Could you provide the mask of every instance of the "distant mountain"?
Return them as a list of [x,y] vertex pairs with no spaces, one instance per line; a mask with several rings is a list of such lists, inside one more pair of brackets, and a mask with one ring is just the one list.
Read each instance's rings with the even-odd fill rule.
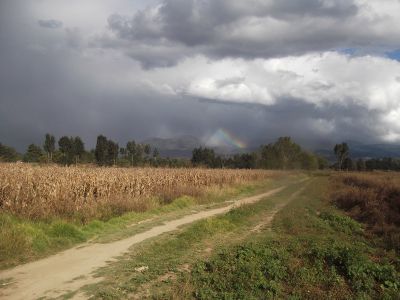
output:
[[190,158],[192,155],[192,149],[202,146],[201,142],[198,138],[191,136],[182,136],[175,138],[152,138],[142,141],[142,143],[149,144],[153,149],[157,148],[160,153],[161,157],[182,158]]
[[[373,158],[382,158],[387,157],[400,158],[400,145],[392,144],[363,144],[359,142],[354,141],[350,141],[346,143],[348,143],[350,150],[350,156],[353,158],[366,158],[364,159]],[[334,162],[335,158],[333,151],[333,146],[332,149],[320,149],[315,151],[315,152]]]
[[[152,149],[157,148],[159,152],[162,157],[179,158],[191,158],[193,149],[200,147],[206,147],[205,143],[204,143],[199,139],[192,136],[187,135],[179,137],[175,138],[150,138],[142,141],[142,143],[149,144]],[[226,147],[216,147],[206,146],[213,149],[214,149],[217,154],[222,155],[231,155],[239,153],[245,153],[254,150],[252,149],[242,149]]]

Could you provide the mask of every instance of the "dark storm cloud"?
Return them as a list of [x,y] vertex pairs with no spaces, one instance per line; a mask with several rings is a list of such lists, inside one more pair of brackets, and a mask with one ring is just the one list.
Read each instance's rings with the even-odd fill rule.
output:
[[[205,139],[221,128],[227,129],[249,144],[265,143],[284,134],[312,146],[347,139],[377,142],[388,125],[380,120],[383,114],[391,113],[392,107],[379,111],[371,109],[367,103],[350,97],[342,101],[332,91],[346,95],[350,89],[346,84],[364,82],[358,88],[364,90],[359,99],[369,95],[369,81],[363,77],[383,76],[375,66],[383,63],[373,59],[360,62],[362,72],[342,81],[319,77],[317,72],[307,72],[308,60],[303,64],[304,72],[291,73],[287,66],[299,62],[289,61],[276,70],[271,67],[267,73],[247,64],[255,58],[267,58],[306,53],[312,51],[370,45],[378,41],[383,45],[399,42],[396,34],[387,37],[379,35],[382,30],[371,31],[370,23],[359,17],[361,7],[356,6],[353,1],[324,1],[320,0],[298,1],[167,0],[138,11],[131,16],[123,16],[110,9],[102,25],[84,28],[84,22],[74,25],[75,16],[52,15],[54,8],[37,15],[30,11],[24,0],[5,0],[0,3],[0,142],[18,147],[22,152],[30,142],[42,143],[44,134],[50,132],[59,137],[63,135],[80,135],[89,147],[93,147],[97,134],[104,134],[123,145],[129,139],[141,140],[150,137],[171,137],[190,134]],[[204,95],[220,95],[222,100],[200,98],[203,93],[184,93],[193,82],[204,77],[214,84],[209,94],[206,80]],[[393,91],[389,98],[397,99],[396,85],[391,83],[385,86],[373,79],[375,91]],[[348,66],[327,58],[328,64],[333,66],[320,72],[340,74]],[[237,103],[242,94],[233,99],[229,99],[243,88],[250,93],[246,104]],[[57,19],[63,20],[70,27],[59,30],[45,30],[41,27],[58,28]],[[263,105],[253,103],[263,88],[267,89]],[[221,61],[232,61],[232,68],[219,65]],[[387,69],[398,77],[396,69],[388,64]],[[198,55],[208,57],[205,61],[196,62]],[[320,105],[309,103],[316,99],[323,98]],[[230,57],[246,58],[250,61],[231,60]],[[294,90],[298,98],[285,97]],[[378,103],[382,97],[378,93],[372,102]],[[303,84],[304,73],[312,78]],[[243,74],[235,71],[235,67],[245,70]],[[93,27],[101,32],[94,34]],[[331,96],[339,101],[329,101]],[[268,80],[275,80],[268,86]],[[269,93],[273,99],[268,102]],[[145,69],[141,70],[136,61]]]
[[[338,105],[331,105],[328,109],[320,107],[310,103],[305,103],[302,99],[284,98],[280,98],[276,105],[271,106],[249,103],[234,103],[217,101],[209,99],[199,99],[200,103],[218,106],[231,114],[232,110],[238,113],[235,117],[237,121],[225,125],[243,138],[250,145],[254,147],[261,144],[269,143],[281,136],[291,136],[296,140],[312,149],[320,147],[330,147],[334,141],[341,140],[350,140],[367,141],[373,143],[379,141],[380,136],[378,131],[373,131],[376,126],[374,122],[378,117],[378,112],[372,112],[364,107],[354,103],[350,103],[345,107]],[[327,130],[323,128],[325,124],[330,124],[332,127]]]
[[[62,52],[64,59],[60,61],[58,52],[43,53],[19,50],[7,53],[7,61],[2,60],[7,71],[0,71],[0,89],[2,90],[0,112],[0,141],[18,147],[22,152],[28,143],[34,142],[40,144],[45,133],[50,132],[59,137],[63,135],[80,135],[89,147],[93,147],[97,134],[104,134],[124,145],[127,140],[132,139],[140,140],[148,137],[159,136],[169,137],[189,134],[206,139],[220,128],[228,129],[250,145],[269,142],[276,137],[283,135],[292,135],[296,140],[312,145],[335,138],[355,138],[354,128],[349,128],[345,121],[350,117],[361,121],[352,125],[357,127],[357,136],[368,135],[367,129],[361,122],[372,115],[364,115],[365,110],[355,107],[340,108],[333,107],[327,111],[310,104],[292,99],[280,99],[279,104],[267,107],[262,105],[221,104],[221,102],[198,101],[186,96],[179,97],[163,95],[144,89],[137,88],[134,93],[122,90],[100,89],[99,85],[92,83],[91,79],[85,80],[85,74],[71,73],[65,72],[65,65],[71,65],[73,57],[69,51]],[[335,120],[335,129],[327,134],[316,131],[312,120]],[[232,78],[228,81],[218,83],[222,85],[241,82],[241,78]]]
[[62,27],[63,25],[64,24],[60,21],[52,19],[48,20],[38,20],[38,23],[40,27],[42,27],[52,29],[57,29]]
[[[132,42],[123,46],[131,57],[149,66],[148,59],[141,54],[139,45],[153,49],[150,55],[154,61],[154,67],[160,62],[160,67],[169,66],[190,55],[203,54],[216,59],[225,57],[262,58],[301,54],[310,51],[317,51],[341,47],[348,42],[350,35],[354,34],[351,18],[357,16],[358,8],[354,2],[341,0],[332,1],[310,0],[293,1],[289,0],[277,1],[253,0],[249,1],[211,0],[202,1],[196,0],[166,0],[149,8],[139,11],[132,17],[115,14],[108,18],[109,27],[115,34],[117,38]],[[365,42],[363,28],[358,28],[361,35],[355,44],[361,44]],[[121,46],[117,40],[113,42],[109,40],[108,45]]]

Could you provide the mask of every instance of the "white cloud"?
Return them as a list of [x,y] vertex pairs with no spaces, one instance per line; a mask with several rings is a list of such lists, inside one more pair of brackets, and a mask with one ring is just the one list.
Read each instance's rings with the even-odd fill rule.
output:
[[[275,121],[271,130],[293,124],[295,133],[305,126],[307,134],[342,136],[347,132],[357,139],[360,131],[367,137],[380,138],[385,141],[400,141],[400,62],[380,57],[377,53],[400,48],[400,0],[357,0],[353,1],[341,0],[310,0],[306,1],[266,0],[233,1],[229,0],[168,0],[162,1],[116,0],[60,1],[44,0],[27,3],[20,0],[8,0],[12,13],[2,11],[1,30],[8,33],[0,36],[2,48],[10,47],[0,58],[6,61],[24,47],[29,49],[25,62],[18,66],[19,60],[12,64],[16,79],[24,77],[22,70],[31,71],[32,75],[27,81],[16,84],[17,88],[31,85],[31,78],[41,78],[51,70],[73,80],[70,90],[75,91],[79,88],[95,95],[92,106],[104,95],[128,95],[133,98],[150,91],[159,97],[158,101],[176,99],[194,107],[193,97],[217,101],[263,105],[259,118],[265,123],[266,115]],[[58,20],[64,27],[57,30],[47,30],[37,25],[39,20]],[[39,102],[46,97],[39,94],[48,91],[43,83],[35,87],[39,92],[36,98],[27,97],[28,101]],[[336,51],[351,48],[364,55],[350,56]],[[103,102],[111,102],[117,107],[119,96],[104,97]],[[34,64],[39,58],[46,62],[35,68],[29,67],[29,63]],[[279,116],[288,116],[288,120],[274,119],[276,110]],[[8,68],[3,69],[4,78],[10,77]],[[138,99],[132,106],[136,109],[142,105]],[[219,120],[220,115],[214,114],[209,119]],[[239,119],[238,114],[232,117],[232,124]],[[223,106],[227,112],[233,107]],[[64,85],[64,79],[57,83]],[[189,122],[180,127],[190,126]]]
[[[356,104],[371,110],[375,110],[385,112],[400,106],[400,84],[397,79],[400,73],[400,62],[380,57],[365,56],[361,57],[353,57],[335,52],[309,54],[296,57],[287,57],[276,59],[263,60],[261,59],[250,61],[239,59],[228,59],[206,63],[205,59],[189,59],[182,64],[163,73],[177,73],[186,85],[185,92],[193,96],[235,102],[249,102],[270,105],[274,104],[282,98],[292,98],[319,106]],[[185,73],[185,69],[196,70],[195,74],[189,71]],[[154,74],[161,72],[149,72],[149,75]]]
[[[368,128],[372,134],[380,135],[384,140],[400,140],[397,136],[400,132],[400,83],[398,79],[400,72],[400,62],[381,57],[366,56],[352,57],[348,55],[335,52],[309,54],[297,57],[288,57],[264,60],[260,59],[251,61],[239,59],[228,59],[216,61],[208,61],[203,57],[189,59],[177,66],[167,70],[149,71],[142,75],[152,79],[153,84],[161,86],[166,85],[184,95],[189,95],[195,98],[202,98],[225,102],[261,104],[267,106],[279,105],[288,101],[302,103],[307,103],[313,105],[321,111],[329,112],[332,108],[341,109],[353,109],[357,107],[370,112],[370,120],[360,120],[352,119],[351,114],[356,118],[357,113],[349,111],[350,117],[343,118],[343,122],[349,127],[356,123],[361,123]],[[332,119],[325,120],[321,118],[314,120],[310,117],[311,127],[321,134],[326,134],[334,132],[336,124]],[[175,74],[174,79],[169,79],[167,74]]]

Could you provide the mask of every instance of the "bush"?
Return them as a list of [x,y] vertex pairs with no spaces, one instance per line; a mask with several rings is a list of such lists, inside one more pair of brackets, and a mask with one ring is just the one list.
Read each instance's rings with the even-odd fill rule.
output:
[[332,201],[340,208],[344,210],[353,218],[367,225],[368,232],[381,236],[385,244],[388,249],[394,249],[400,253],[400,184],[396,178],[391,175],[381,174],[365,175],[353,174],[347,175],[336,176],[333,183],[335,192],[331,194]]

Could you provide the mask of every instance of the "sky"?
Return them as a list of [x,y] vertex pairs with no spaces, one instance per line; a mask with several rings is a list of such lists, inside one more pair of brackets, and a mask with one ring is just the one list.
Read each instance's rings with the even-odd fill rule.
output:
[[94,146],[97,135],[103,134],[123,144],[132,139],[141,140],[153,137],[167,138],[192,135],[206,142],[223,132],[245,145],[269,142],[280,136],[290,136],[304,145],[314,148],[349,140],[371,143],[400,143],[400,0],[85,0],[0,0],[0,142],[22,150],[32,142],[40,144],[47,131],[55,135],[81,136],[89,148]]

